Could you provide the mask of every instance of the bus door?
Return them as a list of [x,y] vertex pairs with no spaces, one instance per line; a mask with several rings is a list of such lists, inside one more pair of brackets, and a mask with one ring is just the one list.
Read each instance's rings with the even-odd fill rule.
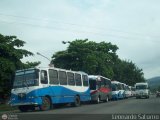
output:
[[43,88],[45,88],[49,86],[48,83],[48,78],[47,71],[45,70],[41,70],[40,75],[40,81]]

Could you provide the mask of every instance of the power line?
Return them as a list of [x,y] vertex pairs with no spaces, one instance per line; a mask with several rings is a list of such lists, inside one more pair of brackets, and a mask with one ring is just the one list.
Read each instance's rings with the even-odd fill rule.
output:
[[159,38],[160,36],[146,35],[144,35],[140,33],[134,32],[130,32],[122,31],[118,29],[108,28],[108,30],[105,29],[107,28],[95,27],[96,26],[83,25],[71,23],[63,22],[61,20],[61,22],[57,20],[52,20],[54,19],[48,20],[39,18],[31,17],[22,16],[14,15],[0,13],[1,16],[13,17],[18,18],[26,19],[39,21],[42,20],[40,21],[53,22],[63,24],[74,26],[82,27],[93,28],[99,30],[112,31],[120,33],[134,34],[135,37],[135,35],[141,37],[142,37],[146,36],[144,37],[148,36],[146,37],[150,37],[154,38],[152,37]]
[[[66,28],[60,28],[49,26],[37,25],[29,23],[20,22],[16,22],[14,21],[10,22],[2,20],[0,20],[1,22],[11,24],[20,24],[27,25],[28,27],[28,25],[32,27],[36,27],[48,29],[60,30],[61,32],[61,30],[69,32],[73,32],[84,33],[92,34],[102,36],[104,36],[116,38],[120,39],[118,38],[127,39],[133,39],[136,40],[141,38],[134,37],[130,37],[126,36],[128,37],[120,35],[115,35],[106,33],[102,33],[94,32],[87,31],[73,30],[74,29],[70,30]],[[142,41],[142,38],[141,39]]]

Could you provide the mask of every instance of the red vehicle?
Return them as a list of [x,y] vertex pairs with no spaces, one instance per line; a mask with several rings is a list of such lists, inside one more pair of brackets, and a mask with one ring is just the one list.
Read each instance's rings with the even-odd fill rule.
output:
[[105,77],[98,75],[91,75],[87,76],[89,77],[89,82],[91,97],[91,101],[97,103],[99,103],[101,101],[108,102],[112,97],[111,82],[111,80]]

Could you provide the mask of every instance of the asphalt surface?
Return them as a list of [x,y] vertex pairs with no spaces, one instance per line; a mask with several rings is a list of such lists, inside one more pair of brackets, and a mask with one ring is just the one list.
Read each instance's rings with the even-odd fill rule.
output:
[[76,119],[81,119],[79,120],[86,119],[102,119],[106,120],[106,118],[110,119],[114,119],[112,115],[117,114],[158,114],[155,119],[160,119],[160,97],[158,98],[152,95],[149,99],[141,99],[131,98],[122,100],[114,101],[110,101],[106,103],[94,104],[83,104],[79,107],[72,107],[68,105],[57,108],[47,111],[41,111],[29,112],[23,113],[19,111],[16,111],[13,113],[10,114],[18,115],[18,119],[21,119],[30,120],[35,118],[39,120],[43,119],[47,120],[50,118],[55,118],[55,120],[62,119],[66,119],[68,118],[69,120]]

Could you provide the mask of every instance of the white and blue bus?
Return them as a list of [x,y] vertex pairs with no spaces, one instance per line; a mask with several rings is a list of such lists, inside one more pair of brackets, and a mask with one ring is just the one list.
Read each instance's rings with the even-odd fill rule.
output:
[[120,82],[121,86],[120,92],[121,94],[121,99],[127,98],[126,97],[125,90],[126,92],[125,88],[125,85],[127,84]]
[[124,83],[122,83],[118,81],[111,81],[112,87],[112,98],[113,100],[124,99],[125,97]]
[[111,81],[112,91],[112,99],[114,100],[118,100],[120,95],[119,94],[120,85],[118,81]]
[[51,67],[47,67],[45,68],[35,68],[20,70],[16,71],[15,76],[12,92],[11,90],[11,103],[10,101],[11,106],[18,106],[19,110],[24,112],[29,110],[33,110],[36,108],[35,107],[40,109],[41,110],[47,110],[51,109],[53,105],[56,105],[62,103],[71,103],[75,106],[79,106],[80,105],[82,101],[91,101],[89,85],[88,76],[87,74],[83,72],[79,72],[68,70]]

